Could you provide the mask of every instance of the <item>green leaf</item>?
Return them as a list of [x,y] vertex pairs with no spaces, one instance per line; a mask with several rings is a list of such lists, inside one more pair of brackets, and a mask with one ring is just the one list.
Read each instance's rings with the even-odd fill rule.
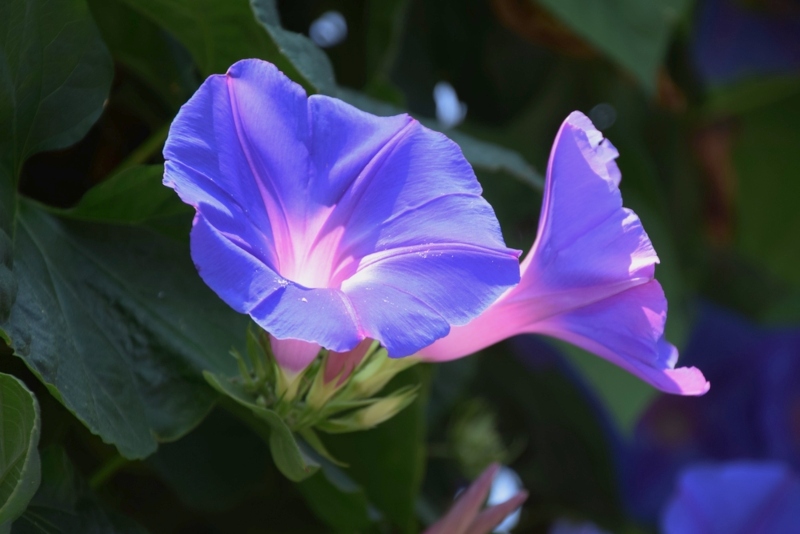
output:
[[326,94],[334,94],[336,90],[335,78],[332,66],[326,54],[308,38],[300,34],[283,29],[281,25],[276,2],[272,0],[251,0],[252,9],[258,21],[267,32],[283,55],[288,59],[303,78],[315,91]]
[[21,515],[39,487],[41,475],[39,454],[37,450],[40,433],[40,418],[38,404],[35,397],[20,380],[10,375],[0,373],[0,527]]
[[362,532],[374,522],[379,521],[382,517],[376,509],[371,506],[362,488],[348,478],[346,474],[335,466],[320,459],[322,467],[317,474],[297,484],[298,488],[305,498],[312,510],[336,532],[345,533]]
[[263,483],[269,460],[265,452],[266,447],[263,441],[238,420],[221,410],[215,409],[197,428],[176,442],[161,445],[156,453],[146,460],[171,487],[182,501],[201,511],[223,511],[231,508],[247,496],[249,491]]
[[791,97],[800,93],[800,76],[777,76],[766,78],[748,78],[731,85],[725,85],[711,90],[702,109],[702,113],[711,118],[722,116],[723,118],[732,114],[748,113],[760,107],[774,104],[786,98]]
[[111,59],[82,0],[66,0],[55,2],[40,0],[4,0],[0,5],[0,35],[4,36],[0,49],[0,120],[0,159],[16,181],[24,159],[38,152],[63,148],[81,139],[99,116],[113,76]]
[[655,93],[658,69],[665,55],[673,29],[690,5],[690,0],[608,0],[601,2],[590,0],[528,0],[538,2],[578,34],[621,66],[632,73],[650,93]]
[[189,221],[194,212],[191,207],[183,203],[173,191],[162,184],[164,170],[163,165],[142,165],[126,169],[112,176],[91,189],[84,195],[76,206],[60,213],[74,219],[97,222],[123,224],[139,224],[162,218],[167,218],[183,215]]
[[12,526],[12,534],[145,534],[146,530],[131,520],[114,512],[104,509],[89,489],[87,484],[76,471],[63,449],[52,447],[42,451],[42,484],[25,512]]
[[224,73],[230,65],[241,59],[248,58],[258,58],[272,61],[285,70],[286,66],[269,36],[255,20],[247,0],[121,0],[134,10],[145,16],[174,35],[187,49],[204,75]]
[[[289,479],[296,482],[302,481],[315,473],[320,466],[302,452],[292,432],[279,415],[273,411],[258,405],[253,402],[241,386],[209,372],[205,372],[204,375],[209,384],[216,390],[250,411],[254,417],[266,425],[269,429],[268,441],[274,462],[280,471]],[[248,418],[253,427],[252,418]]]
[[89,6],[105,42],[116,61],[122,64],[144,82],[172,109],[177,109],[192,94],[199,84],[194,69],[194,64],[190,55],[177,41],[155,23],[120,0],[88,0]]
[[800,196],[800,164],[796,154],[800,143],[800,94],[795,96],[745,114],[741,117],[740,134],[731,151],[738,183],[737,202],[738,206],[737,247],[751,260],[765,266],[772,273],[796,286],[800,285],[800,273],[797,266],[800,261],[800,243],[797,238],[800,228],[800,219],[797,215],[797,200]]
[[232,333],[244,331],[245,319],[231,311],[202,283],[189,258],[188,247],[140,228],[65,221],[43,212],[30,201],[20,200],[15,248],[14,272],[20,287],[8,320],[1,325],[13,349],[49,388],[51,392],[93,432],[114,445],[128,458],[142,458],[154,452],[157,440],[173,440],[190,431],[209,410],[215,398],[200,376],[201,369],[232,373],[236,366],[227,354]]
[[414,510],[422,479],[425,462],[425,428],[424,409],[426,404],[430,369],[429,365],[419,364],[403,372],[390,383],[387,391],[393,391],[406,386],[422,386],[419,394],[413,403],[394,417],[371,430],[367,431],[325,436],[324,441],[332,455],[351,466],[343,471],[363,488],[368,500],[401,532],[418,532]]

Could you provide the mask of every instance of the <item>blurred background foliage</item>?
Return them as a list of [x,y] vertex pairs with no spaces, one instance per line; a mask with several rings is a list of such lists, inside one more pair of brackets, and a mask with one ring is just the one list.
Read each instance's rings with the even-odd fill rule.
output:
[[[652,458],[686,458],[781,457],[798,464],[800,444],[793,384],[784,397],[725,403],[727,381],[750,389],[748,377],[720,345],[744,329],[782,328],[791,333],[800,319],[800,3],[789,0],[241,0],[10,0],[0,7],[1,61],[0,122],[15,125],[0,137],[0,204],[1,324],[8,346],[0,356],[2,408],[27,414],[16,443],[31,469],[12,473],[21,485],[40,470],[42,484],[11,532],[415,532],[444,513],[457,490],[493,460],[512,466],[531,494],[515,532],[544,532],[557,517],[589,520],[612,532],[654,532],[659,495],[646,504],[632,495],[632,486],[670,488],[671,467],[657,483],[640,475]],[[244,323],[200,283],[189,260],[187,239],[192,213],[160,183],[163,143],[171,119],[205,77],[249,56],[272,61],[310,92],[332,94],[380,115],[406,110],[460,142],[501,222],[508,245],[527,251],[534,239],[549,148],[560,122],[573,110],[583,110],[619,149],[624,203],[639,214],[663,262],[656,271],[669,299],[668,337],[681,348],[701,345],[685,363],[700,365],[713,385],[706,399],[668,399],[618,368],[565,344],[533,337],[512,340],[460,361],[410,369],[389,387],[422,381],[425,391],[411,407],[375,430],[325,440],[332,453],[350,467],[325,463],[321,472],[296,485],[279,474],[259,436],[219,407],[199,371],[231,372],[230,344],[243,338]],[[674,401],[691,415],[707,405],[718,422],[736,409],[762,411],[770,415],[751,432],[782,435],[781,456],[765,445],[724,453],[660,413]],[[304,38],[313,22],[333,9],[346,20],[346,38],[322,50]],[[761,332],[742,358],[768,367],[800,359],[797,342],[768,352]],[[437,117],[434,86],[447,81],[462,105],[457,127]],[[78,79],[85,90],[77,96],[56,82]],[[10,498],[0,509],[0,523],[16,515]],[[727,316],[708,335],[708,313]],[[722,433],[745,429],[736,419]],[[31,445],[40,431],[39,456]]]

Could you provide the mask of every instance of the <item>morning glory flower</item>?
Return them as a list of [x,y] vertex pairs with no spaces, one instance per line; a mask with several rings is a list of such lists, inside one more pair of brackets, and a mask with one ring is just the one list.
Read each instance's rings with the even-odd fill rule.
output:
[[562,125],[551,152],[537,237],[531,250],[521,264],[521,282],[503,295],[482,315],[465,326],[454,327],[449,335],[423,350],[421,354],[427,361],[443,361],[461,357],[520,333],[541,333],[565,340],[602,357],[666,392],[688,395],[704,394],[709,386],[701,372],[694,368],[675,368],[678,352],[663,336],[667,312],[667,304],[662,288],[654,278],[654,269],[659,260],[639,219],[631,210],[623,208],[619,187],[621,175],[615,162],[618,152],[581,112],[573,112]]
[[298,373],[316,357],[321,346],[336,352],[350,351],[366,338],[378,340],[394,358],[410,355],[448,333],[452,325],[467,324],[519,279],[518,252],[505,247],[494,211],[482,197],[479,184],[458,146],[444,135],[425,128],[409,116],[375,117],[329,96],[308,95],[270,63],[246,59],[233,65],[225,75],[210,76],[177,114],[166,142],[164,183],[197,210],[191,233],[191,255],[202,278],[232,309],[247,314],[272,336],[274,354],[283,368]]
[[663,510],[661,526],[663,534],[791,534],[796,532],[800,523],[800,480],[786,465],[775,462],[751,462],[741,461],[715,465],[697,465],[686,469],[681,475],[674,495]]
[[686,363],[700,367],[715,386],[712,393],[698,400],[664,395],[654,400],[637,423],[630,448],[625,455],[625,496],[631,511],[640,521],[655,522],[662,505],[672,490],[675,478],[684,467],[694,463],[742,458],[785,461],[796,470],[800,468],[800,436],[797,431],[797,409],[800,404],[800,328],[762,328],[732,311],[706,303],[700,306],[698,316],[682,357]]
[[800,11],[790,3],[775,2],[751,3],[734,0],[705,0],[697,6],[692,36],[691,51],[700,79],[711,87],[723,86],[749,78],[761,76],[794,76],[800,71]]

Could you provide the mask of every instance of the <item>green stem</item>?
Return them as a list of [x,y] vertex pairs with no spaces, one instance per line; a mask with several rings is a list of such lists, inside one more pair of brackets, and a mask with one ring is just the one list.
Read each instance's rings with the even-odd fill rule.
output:
[[92,475],[89,481],[89,485],[92,490],[96,490],[102,486],[122,468],[130,462],[129,460],[117,454],[118,455],[113,456]]
[[157,130],[140,145],[112,171],[111,175],[116,174],[126,169],[134,166],[143,164],[151,158],[155,153],[161,149],[168,135],[170,124],[167,124]]

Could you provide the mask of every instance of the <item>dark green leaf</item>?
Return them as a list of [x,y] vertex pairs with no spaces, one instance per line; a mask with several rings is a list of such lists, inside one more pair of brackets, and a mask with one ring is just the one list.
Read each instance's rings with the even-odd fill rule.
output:
[[253,403],[241,387],[228,380],[219,377],[209,372],[205,372],[204,375],[207,381],[218,391],[251,411],[254,416],[265,424],[269,429],[268,441],[274,462],[281,472],[289,479],[296,482],[304,480],[315,473],[319,466],[301,451],[294,435],[278,414],[273,411]]
[[690,5],[690,0],[654,0],[650,1],[630,0],[608,0],[601,2],[590,0],[528,0],[537,2],[550,11],[574,31],[635,76],[649,92],[654,93],[656,88],[657,71],[665,55],[673,29]]
[[406,386],[424,384],[418,397],[410,406],[388,421],[369,431],[326,436],[324,441],[333,455],[350,466],[344,472],[363,488],[368,499],[401,532],[416,532],[415,505],[422,480],[425,462],[425,418],[424,409],[427,398],[427,386],[430,370],[428,366],[417,365],[397,376],[387,387],[387,392]]
[[40,434],[40,420],[38,404],[35,397],[20,380],[10,375],[0,373],[0,526],[16,519],[24,510],[40,485],[40,460],[37,448]]
[[797,238],[800,228],[797,202],[800,197],[800,161],[796,155],[800,142],[800,96],[796,96],[753,111],[742,116],[741,135],[731,151],[738,180],[738,246],[747,257],[766,266],[771,272],[796,285],[800,285],[800,242]]
[[128,227],[62,221],[41,211],[34,204],[21,200],[17,220],[14,271],[20,286],[9,320],[2,325],[13,349],[52,391],[89,429],[117,447],[125,457],[141,458],[155,451],[157,440],[175,440],[196,425],[213,404],[214,396],[199,374],[202,369],[230,372],[236,367],[227,354],[233,333],[244,331],[245,319],[231,311],[201,282],[190,260],[187,248],[147,230]]
[[271,61],[285,68],[269,36],[255,20],[247,0],[121,0],[134,10],[144,15],[174,35],[188,50],[204,75],[224,73],[230,65],[241,59],[248,58],[259,58]]
[[788,77],[756,78],[746,79],[734,84],[722,86],[711,91],[702,110],[704,114],[711,117],[752,112],[760,107],[775,104],[784,99],[800,93],[800,77],[796,76]]
[[60,213],[75,219],[97,222],[125,224],[134,224],[148,222],[154,219],[183,215],[189,220],[194,211],[191,207],[182,203],[174,191],[162,185],[163,165],[134,166],[118,173],[89,190],[75,207]]
[[0,152],[0,165],[4,166],[15,182],[24,159],[38,152],[65,147],[81,139],[99,116],[113,76],[111,59],[90,16],[84,0],[65,0],[54,2],[43,0],[4,0],[0,6],[0,63],[4,66],[0,74]]
[[130,519],[104,509],[90,491],[86,483],[75,470],[62,448],[50,448],[42,451],[42,484],[27,510],[12,526],[11,534],[145,534],[145,530]]
[[363,490],[334,465],[323,463],[322,468],[317,474],[297,484],[297,486],[314,512],[330,526],[334,531],[344,533],[361,532],[381,516],[371,507]]
[[124,3],[124,0],[88,0],[89,6],[106,44],[109,48],[115,60],[122,64],[150,87],[171,108],[176,109],[185,102],[198,85],[191,56],[181,45],[155,23]]
[[258,20],[284,56],[288,59],[303,78],[309,84],[318,92],[326,94],[334,94],[337,90],[332,66],[326,54],[308,38],[300,34],[284,30],[281,24],[275,0],[251,0],[252,9]]
[[267,472],[269,459],[266,454],[266,444],[237,419],[217,408],[197,428],[176,442],[161,445],[156,453],[146,460],[176,492],[182,501],[201,511],[222,511],[230,508],[246,496],[248,492],[262,482]]

